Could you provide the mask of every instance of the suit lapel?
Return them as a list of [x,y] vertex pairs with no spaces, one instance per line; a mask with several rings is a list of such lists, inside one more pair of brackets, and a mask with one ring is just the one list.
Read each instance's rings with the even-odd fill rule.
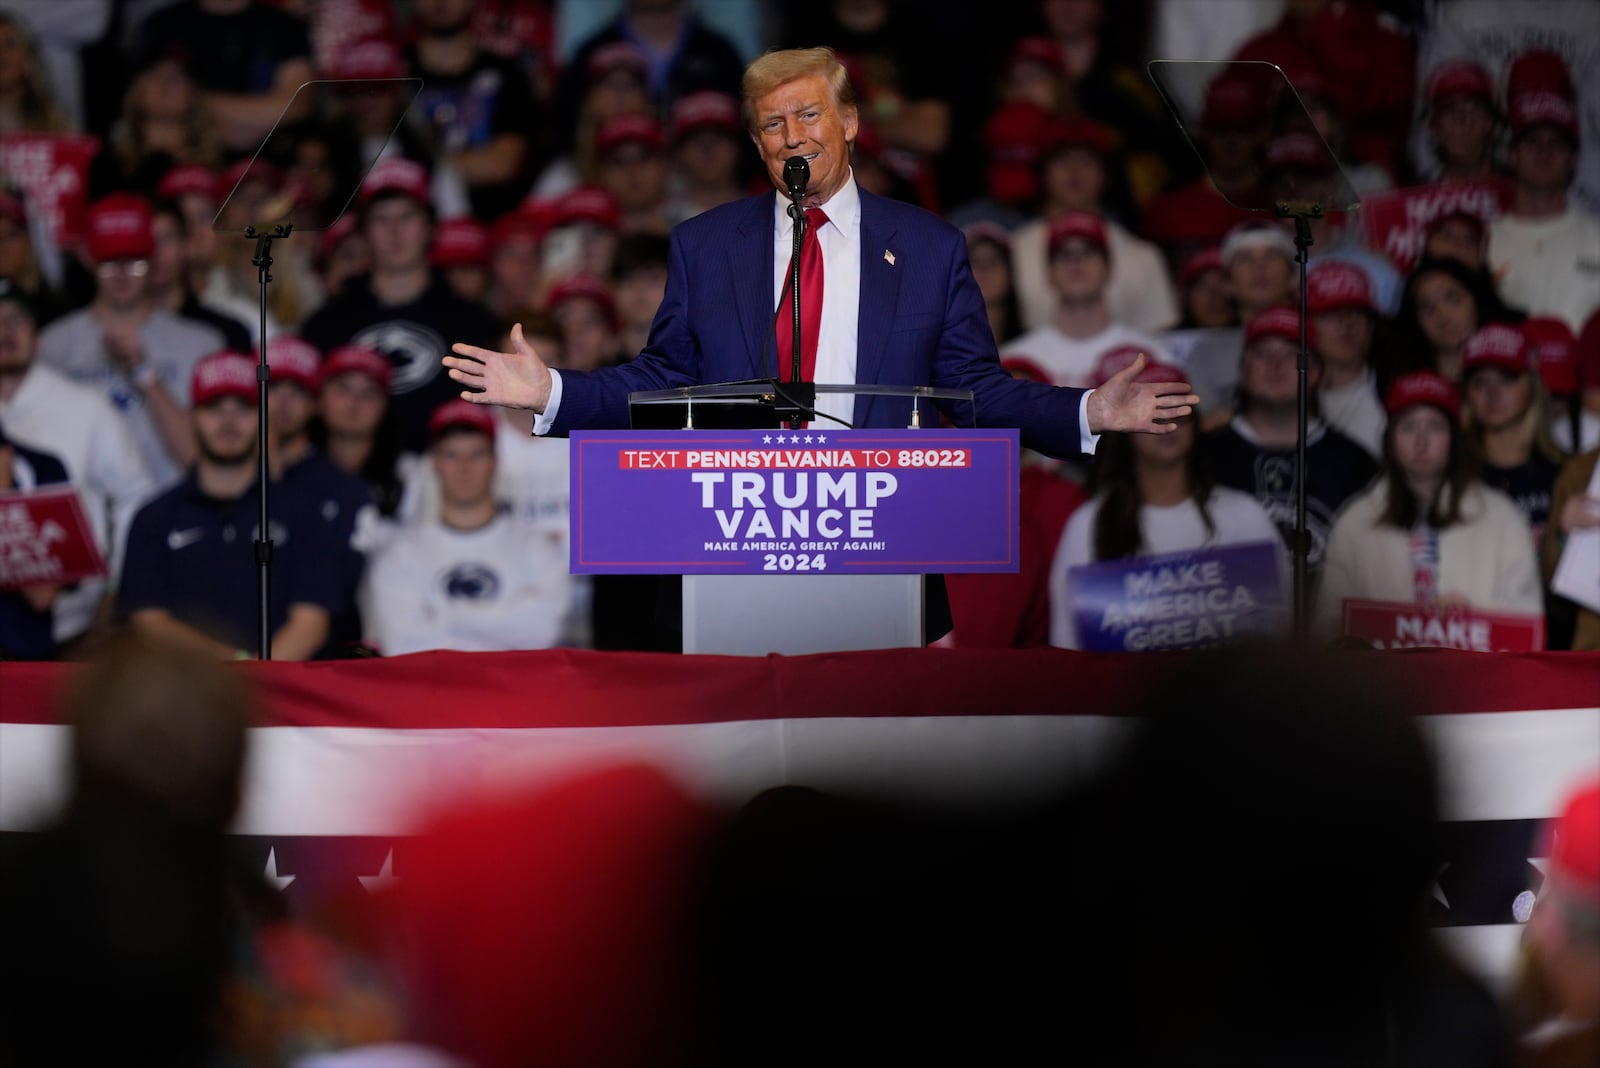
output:
[[773,335],[774,209],[776,192],[751,199],[749,208],[738,225],[738,239],[729,243],[730,288],[735,295],[736,311],[744,337],[750,378],[770,378],[776,357],[770,339]]
[[895,230],[883,218],[878,197],[861,189],[861,259],[860,276],[861,299],[858,321],[858,345],[856,357],[856,383],[861,384],[880,384],[889,332],[897,302],[901,272],[886,259],[885,252],[893,253]]

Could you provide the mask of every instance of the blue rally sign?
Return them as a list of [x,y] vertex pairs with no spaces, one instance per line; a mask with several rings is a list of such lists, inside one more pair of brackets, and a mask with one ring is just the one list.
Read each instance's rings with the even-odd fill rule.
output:
[[1226,644],[1244,636],[1282,635],[1288,619],[1280,572],[1278,544],[1262,542],[1116,560],[1079,566],[1069,569],[1071,612],[1082,651],[1143,651],[1201,648]]
[[573,504],[572,573],[755,574],[765,572],[811,572],[833,574],[987,572],[1016,572],[1019,552],[1019,435],[1015,429],[955,430],[760,430],[579,431],[572,434],[571,492]]

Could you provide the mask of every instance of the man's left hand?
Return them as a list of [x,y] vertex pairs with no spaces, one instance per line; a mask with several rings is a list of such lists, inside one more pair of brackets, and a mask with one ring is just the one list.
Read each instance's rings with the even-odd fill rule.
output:
[[1176,429],[1175,420],[1192,414],[1199,400],[1187,382],[1136,382],[1146,365],[1146,357],[1141,353],[1135,360],[1091,393],[1086,407],[1090,434],[1098,434],[1109,431],[1160,434],[1169,433]]

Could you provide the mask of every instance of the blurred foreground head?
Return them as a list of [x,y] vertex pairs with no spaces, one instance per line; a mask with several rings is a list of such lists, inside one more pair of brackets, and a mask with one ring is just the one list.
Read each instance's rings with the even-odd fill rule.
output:
[[221,988],[233,943],[228,898],[226,828],[237,808],[250,704],[237,673],[215,662],[129,638],[111,643],[75,679],[68,698],[74,788],[66,809],[52,827],[0,840],[0,943],[7,963],[0,970],[0,1064],[15,1068],[37,1065],[207,1066],[218,1063]]
[[517,791],[463,798],[430,819],[417,838],[394,894],[394,949],[418,1039],[482,1068],[587,1064],[660,1068],[693,1063],[694,955],[689,920],[712,823],[711,814],[662,773],[639,764],[593,769]]
[[73,810],[79,812],[136,814],[171,821],[175,826],[203,833],[221,834],[231,822],[239,804],[249,725],[253,718],[252,696],[241,674],[215,661],[131,636],[108,643],[94,663],[77,677],[69,693],[67,712],[72,731]]

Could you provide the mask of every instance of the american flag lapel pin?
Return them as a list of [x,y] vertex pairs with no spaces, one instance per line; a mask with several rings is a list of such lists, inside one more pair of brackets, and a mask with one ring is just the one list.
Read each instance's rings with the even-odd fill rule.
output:
[[883,255],[884,260],[891,266],[894,266],[896,262],[896,258],[892,252],[886,249]]

